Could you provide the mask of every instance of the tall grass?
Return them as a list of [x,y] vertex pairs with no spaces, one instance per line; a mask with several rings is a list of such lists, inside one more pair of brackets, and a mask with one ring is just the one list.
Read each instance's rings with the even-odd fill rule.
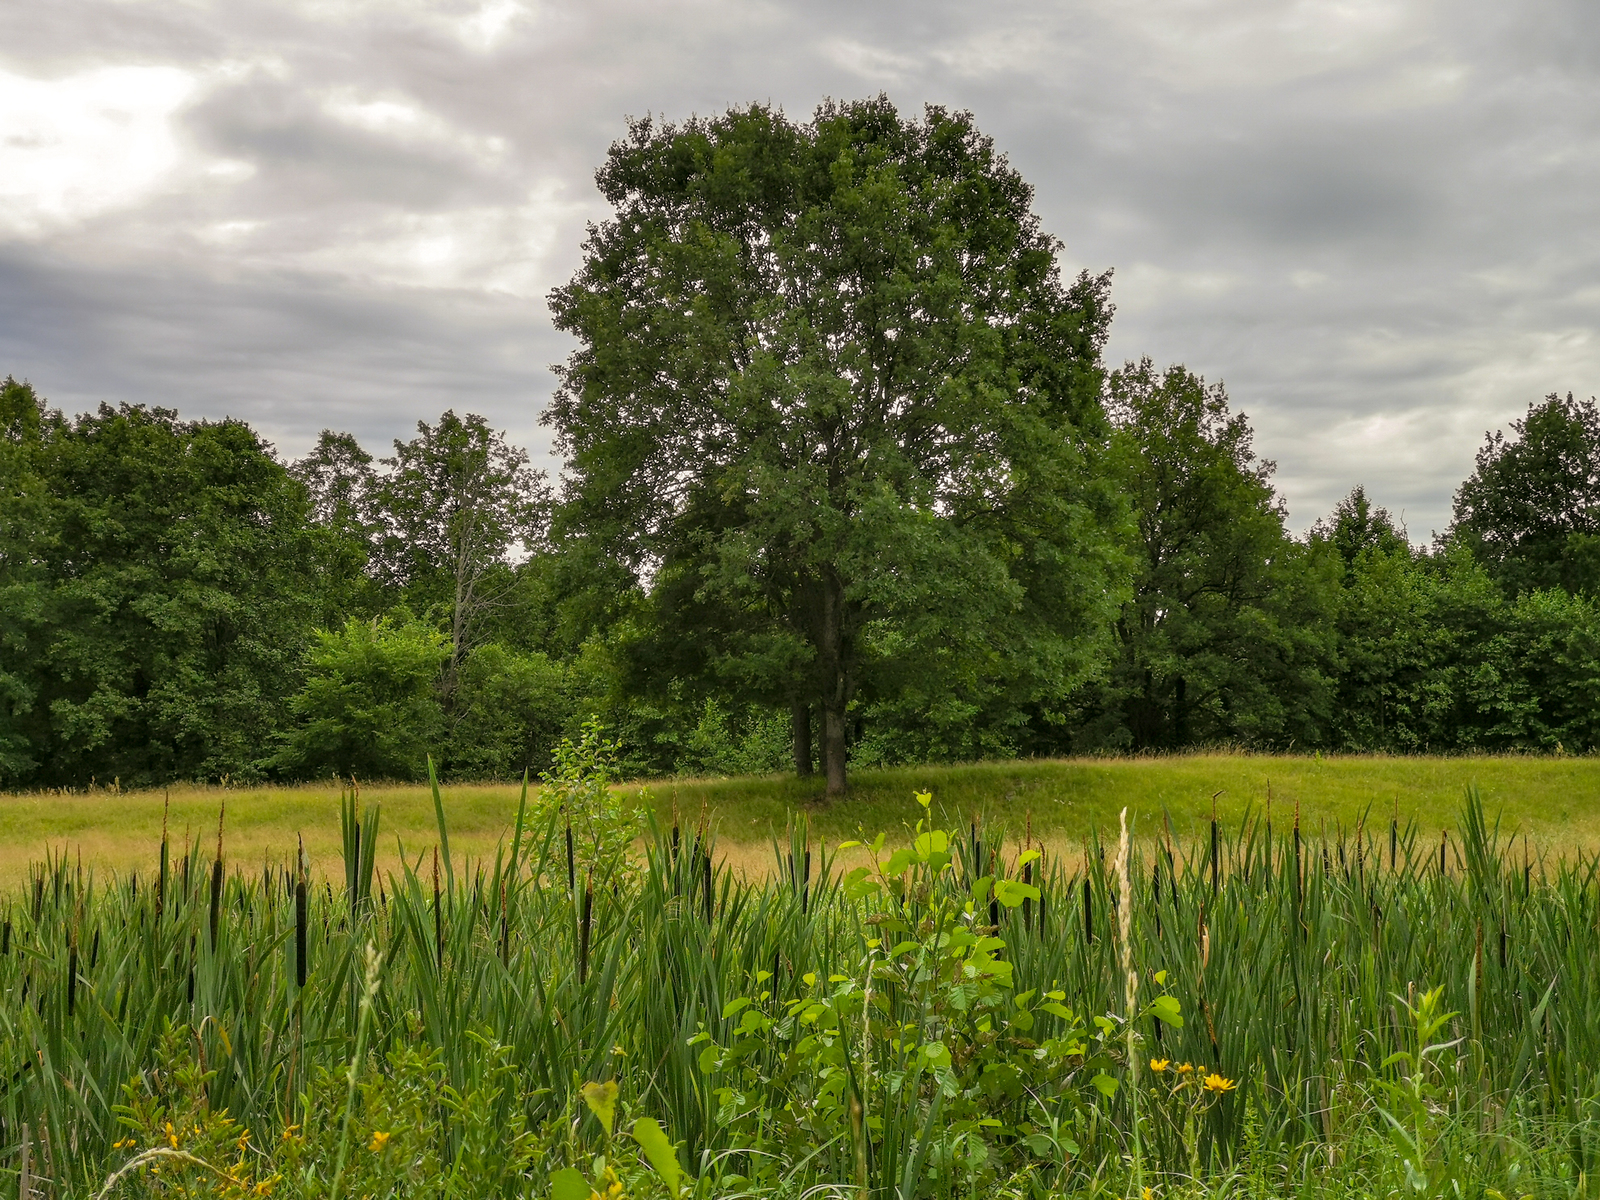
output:
[[[317,1068],[343,1069],[362,1038],[376,1061],[413,1040],[439,1052],[448,1083],[463,1093],[484,1077],[486,1039],[507,1048],[519,1085],[493,1092],[493,1120],[584,1135],[577,1086],[616,1077],[629,1110],[659,1118],[681,1144],[684,1165],[706,1177],[743,1169],[716,1080],[701,1069],[695,1035],[731,1038],[730,1001],[771,991],[774,1005],[836,975],[858,978],[880,900],[850,898],[833,855],[797,823],[774,849],[778,870],[753,882],[718,867],[714,828],[652,828],[642,862],[621,875],[592,874],[557,820],[517,830],[491,859],[453,860],[441,802],[438,848],[412,849],[397,872],[376,872],[380,811],[344,801],[345,888],[312,884],[299,863],[232,863],[225,846],[151,847],[149,871],[102,879],[61,855],[39,864],[0,909],[0,1194],[16,1194],[24,1160],[43,1195],[89,1194],[121,1162],[120,1085],[149,1072],[165,1030],[180,1024],[209,1071],[208,1101],[257,1131],[296,1125]],[[1020,989],[1057,987],[1078,1013],[1121,1015],[1128,1003],[1125,957],[1145,981],[1161,971],[1187,1017],[1181,1028],[1137,1021],[1140,1055],[1197,1066],[1238,1082],[1189,1129],[1156,1106],[1134,1126],[1130,1089],[1098,1098],[1059,1177],[1085,1183],[1129,1152],[1137,1128],[1144,1160],[1160,1175],[1224,1174],[1373,1135],[1375,1089],[1395,1075],[1384,1059],[1409,1043],[1407,1001],[1439,985],[1459,1044],[1445,1059],[1440,1115],[1494,1147],[1542,1128],[1562,1130],[1562,1154],[1576,1172],[1593,1168],[1600,1060],[1600,859],[1583,853],[1541,859],[1501,833],[1469,794],[1458,838],[1437,842],[1376,813],[1352,828],[1310,831],[1256,814],[1188,845],[1159,828],[1136,830],[1128,860],[1131,912],[1097,836],[1075,858],[1027,865],[1039,901],[990,911]],[[919,1130],[837,1130],[791,1167],[795,1193],[820,1182],[903,1195],[935,1187],[906,1166]],[[950,887],[960,889],[1016,860],[1000,831],[973,824],[957,837]],[[851,1071],[891,1070],[892,1040],[867,1030]],[[889,997],[895,1022],[916,1020],[913,995]],[[367,946],[376,948],[382,985],[367,996]],[[518,1186],[543,1194],[539,1162]],[[1041,1042],[1058,1018],[1039,1015]]]

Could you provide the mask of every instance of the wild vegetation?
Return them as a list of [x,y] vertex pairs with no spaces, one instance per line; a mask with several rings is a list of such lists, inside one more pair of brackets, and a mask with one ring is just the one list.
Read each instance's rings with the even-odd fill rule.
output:
[[1039,227],[1028,185],[966,115],[934,108],[907,118],[884,99],[824,106],[806,123],[760,105],[677,125],[642,120],[614,147],[597,178],[613,214],[594,228],[573,279],[551,295],[553,317],[577,341],[545,416],[565,465],[552,482],[480,417],[448,411],[378,461],[349,434],[327,430],[307,455],[286,463],[249,426],[131,405],[68,417],[14,379],[0,388],[0,785],[9,789],[346,777],[419,779],[430,752],[446,779],[513,779],[548,768],[556,746],[597,715],[622,743],[625,775],[737,775],[789,769],[840,795],[847,768],[1238,744],[1268,750],[1587,751],[1600,744],[1599,416],[1593,403],[1552,395],[1485,442],[1446,529],[1422,548],[1359,486],[1303,537],[1290,536],[1270,463],[1222,388],[1176,366],[1101,361],[1113,311],[1110,274],[1063,276],[1057,242]]
[[[1540,751],[1557,766],[1600,745],[1600,409],[1553,394],[1484,445],[1447,528],[1424,549],[1359,487],[1301,538],[1224,387],[1146,359],[1107,367],[1111,274],[1066,276],[1022,178],[966,113],[901,114],[884,98],[821,107],[807,123],[760,104],[679,125],[636,120],[596,176],[613,214],[590,229],[579,271],[550,297],[555,323],[576,340],[545,416],[565,465],[555,485],[480,417],[449,410],[381,460],[336,430],[289,463],[245,424],[132,405],[68,417],[14,378],[0,386],[0,787],[115,806],[131,788],[339,781],[342,884],[280,855],[231,852],[222,812],[217,837],[152,840],[144,867],[105,873],[58,852],[0,898],[0,1154],[18,1195],[695,1197],[1165,1195],[1587,1195],[1600,1083],[1600,862],[1580,843],[1547,858],[1502,841],[1470,794],[1455,837],[1360,806],[1313,833],[1280,802],[1177,837],[1152,815],[1062,849],[997,796],[919,799],[903,836],[882,830],[885,768],[989,759],[1036,782],[1050,757],[1227,745],[1253,750]],[[820,801],[817,831],[790,810],[768,870],[734,871],[717,851],[717,822],[658,809],[619,779],[776,774],[753,787],[773,806]],[[492,856],[453,853],[438,779],[525,781]],[[361,783],[427,779],[434,833],[387,848],[380,805],[359,801]]]
[[[718,866],[715,828],[665,825],[598,795],[604,747],[596,737],[566,755],[565,808],[530,799],[492,859],[454,856],[441,798],[435,839],[390,873],[374,869],[382,813],[343,802],[344,879],[319,886],[297,867],[230,863],[225,842],[153,847],[149,870],[98,880],[64,858],[45,863],[6,902],[0,959],[0,1137],[7,1179],[43,1195],[522,1196],[771,1196],[853,1191],[893,1197],[995,1195],[1584,1195],[1594,1153],[1600,892],[1592,856],[1526,859],[1467,796],[1459,836],[1432,840],[1382,818],[1313,838],[1287,813],[1213,827],[1192,843],[1171,839],[1159,823],[1107,841],[1096,833],[1071,861],[979,823],[941,829],[924,794],[900,831],[855,851],[811,841],[803,821],[773,846],[777,870],[753,881]],[[643,855],[620,850],[643,827]],[[845,870],[840,849],[867,860]]]

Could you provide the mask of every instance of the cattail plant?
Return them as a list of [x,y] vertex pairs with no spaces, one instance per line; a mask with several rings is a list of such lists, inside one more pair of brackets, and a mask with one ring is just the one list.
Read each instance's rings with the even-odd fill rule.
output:
[[224,877],[223,858],[223,817],[225,810],[225,802],[219,810],[217,845],[211,875],[209,917],[209,946],[213,953],[216,951]]
[[303,837],[298,848],[298,867],[294,888],[295,934],[295,959],[296,987],[301,993],[305,990],[308,973],[308,896]]

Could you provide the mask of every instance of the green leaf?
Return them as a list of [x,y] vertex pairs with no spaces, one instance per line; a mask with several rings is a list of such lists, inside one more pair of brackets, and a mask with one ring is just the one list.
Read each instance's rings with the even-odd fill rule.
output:
[[1026,900],[1038,900],[1040,892],[1037,887],[1010,880],[1000,880],[995,885],[995,898],[1008,909],[1018,908]]
[[609,1139],[613,1129],[616,1103],[618,1096],[618,1085],[613,1079],[601,1083],[585,1083],[580,1090],[584,1100],[601,1124]]
[[741,997],[730,1001],[725,1005],[722,1011],[722,1016],[724,1020],[728,1019],[739,1012],[743,1009],[749,1006],[750,1002],[748,998]]
[[1118,1089],[1119,1081],[1111,1076],[1102,1073],[1093,1077],[1091,1082],[1095,1088],[1108,1098],[1113,1097]]
[[661,1175],[670,1193],[675,1197],[681,1192],[681,1168],[672,1144],[659,1124],[651,1118],[640,1118],[634,1124],[633,1135],[657,1173]]
[[550,1193],[551,1200],[588,1200],[592,1192],[590,1184],[580,1172],[570,1167],[560,1169],[552,1173],[550,1177],[551,1188]]
[[1052,1139],[1047,1135],[1040,1133],[1035,1133],[1023,1139],[1024,1143],[1033,1154],[1041,1158],[1050,1158],[1054,1157],[1056,1147]]
[[1149,1006],[1150,1013],[1159,1020],[1175,1028],[1182,1028],[1184,1024],[1179,1003],[1176,998],[1169,995],[1162,995],[1154,999]]

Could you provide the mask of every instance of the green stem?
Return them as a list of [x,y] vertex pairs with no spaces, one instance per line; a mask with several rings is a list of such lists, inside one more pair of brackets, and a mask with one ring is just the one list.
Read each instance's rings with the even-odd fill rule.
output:
[[339,1200],[348,1151],[349,1134],[357,1088],[360,1067],[364,1061],[366,1042],[372,1015],[373,998],[377,987],[379,958],[369,944],[367,970],[359,1016],[355,1049],[349,1066],[347,1094],[342,1120],[340,1141],[335,1173],[330,1193],[330,1200]]

